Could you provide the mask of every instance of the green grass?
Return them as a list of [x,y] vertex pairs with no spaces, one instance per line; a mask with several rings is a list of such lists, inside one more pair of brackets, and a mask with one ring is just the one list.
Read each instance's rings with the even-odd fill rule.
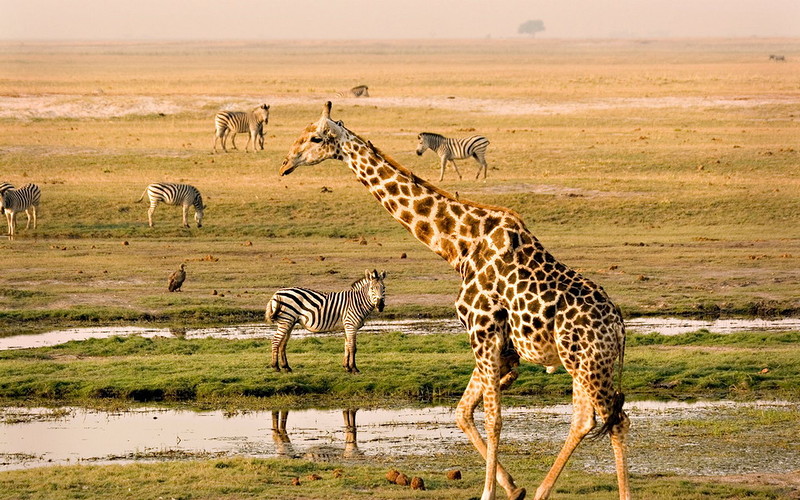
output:
[[[15,404],[51,403],[95,406],[150,402],[186,404],[197,407],[229,407],[234,404],[260,408],[289,399],[320,405],[335,405],[337,401],[372,404],[376,401],[410,402],[458,399],[475,365],[467,337],[453,334],[410,335],[395,333],[363,333],[359,339],[359,376],[349,375],[340,366],[344,342],[338,337],[313,337],[291,340],[287,350],[293,374],[276,373],[269,367],[271,346],[268,339],[240,340],[117,337],[69,342],[60,346],[0,352],[0,400]],[[626,353],[624,389],[629,399],[797,399],[796,386],[800,371],[796,362],[799,333],[718,335],[703,332],[663,338],[647,335],[631,335]],[[569,400],[572,380],[563,370],[551,375],[540,366],[522,363],[519,379],[505,394],[549,401]]]
[[[324,464],[295,460],[237,458],[105,466],[82,465],[0,473],[0,498],[17,499],[135,498],[144,500],[161,498],[192,499],[290,498],[315,499],[343,498],[348,499],[462,499],[478,496],[482,489],[483,474],[481,464],[474,457],[463,460],[469,464],[462,472],[463,480],[450,481],[444,475],[451,462],[446,457],[428,458],[409,464],[385,463],[381,465],[343,464],[338,463]],[[697,500],[711,498],[742,499],[766,499],[791,498],[792,490],[786,487],[741,484],[718,481],[711,478],[694,479],[666,476],[633,476],[631,483],[632,495],[637,498]],[[556,485],[553,497],[564,500],[576,499],[607,499],[616,495],[616,480],[612,475],[577,472],[567,470]],[[516,454],[505,462],[514,471],[517,483],[525,485],[531,495],[546,471],[545,465]],[[396,466],[407,475],[423,477],[427,491],[416,491],[388,483],[384,477],[387,470]],[[334,478],[333,472],[336,468],[343,471],[343,477]],[[321,476],[320,480],[307,480],[312,473]],[[294,477],[300,478],[300,486],[291,485]]]

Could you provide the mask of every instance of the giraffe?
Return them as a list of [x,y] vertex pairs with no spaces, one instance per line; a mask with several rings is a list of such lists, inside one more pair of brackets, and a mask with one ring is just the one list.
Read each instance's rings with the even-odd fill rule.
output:
[[[620,500],[630,499],[625,442],[630,422],[623,409],[624,397],[620,390],[625,341],[625,331],[621,313],[602,288],[555,259],[526,227],[521,217],[510,209],[470,202],[453,195],[420,178],[331,117],[331,102],[326,103],[319,121],[309,124],[291,147],[279,173],[286,176],[302,165],[315,165],[329,158],[343,161],[386,210],[418,240],[447,261],[461,275],[462,285],[455,305],[458,318],[468,331],[476,365],[456,409],[456,422],[486,462],[482,500],[494,500],[497,481],[509,499],[520,500],[527,495],[497,459],[502,420],[499,394],[515,381],[520,360],[547,366],[549,372],[562,365],[572,377],[573,413],[566,441],[535,495],[536,500],[548,498],[561,471],[578,444],[595,428],[595,415],[600,414],[604,424],[593,433],[597,436],[609,435],[615,458]],[[474,423],[474,410],[483,401],[485,441]],[[618,377],[614,388],[614,372]]]

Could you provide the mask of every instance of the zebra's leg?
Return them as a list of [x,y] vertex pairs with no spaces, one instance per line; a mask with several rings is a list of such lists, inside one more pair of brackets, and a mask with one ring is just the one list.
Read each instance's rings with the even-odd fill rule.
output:
[[183,227],[188,228],[190,227],[187,221],[187,218],[189,206],[190,205],[184,204],[182,206],[182,219]]
[[453,159],[449,159],[452,164],[455,171],[458,176],[459,180],[462,180],[462,176],[460,173],[460,172],[457,167],[456,163]]
[[10,230],[9,234],[12,239],[15,235],[16,221],[16,212],[11,212],[10,215]]
[[153,215],[155,208],[155,204],[151,204],[151,205],[148,210],[148,223],[150,228],[154,227],[153,220]]
[[440,177],[439,182],[443,181],[446,167],[448,160],[449,159],[445,156],[441,156],[440,159]]
[[356,337],[357,330],[351,327],[345,327],[345,351],[343,363],[343,367],[350,373],[361,373],[356,366]]
[[7,221],[7,226],[8,228],[7,233],[9,237],[13,235],[13,231],[11,213],[10,211],[4,211]]
[[38,210],[38,206],[34,205],[30,207],[33,215],[33,229],[35,230],[37,227]]
[[485,180],[487,177],[487,173],[488,167],[485,158],[482,156],[477,156],[475,157],[479,164],[479,167],[475,178],[477,181],[480,177],[481,171],[483,171],[483,179]]
[[236,150],[238,149],[236,145],[235,144],[235,138],[237,134],[234,130],[230,130],[228,133],[228,137],[230,137],[232,146],[232,149]]
[[296,323],[284,320],[279,323],[277,331],[272,341],[272,366],[276,371],[280,372],[282,369],[287,372],[293,372],[289,365],[286,353],[286,346],[291,333]]
[[31,209],[29,206],[29,208],[25,210],[25,212],[27,219],[26,226],[26,230],[29,230],[30,228],[31,219],[31,215],[30,211]]
[[251,143],[252,142],[253,144],[253,149],[255,153],[256,145],[256,141],[255,136],[252,132],[248,134],[248,139],[245,148],[245,150],[246,154]]

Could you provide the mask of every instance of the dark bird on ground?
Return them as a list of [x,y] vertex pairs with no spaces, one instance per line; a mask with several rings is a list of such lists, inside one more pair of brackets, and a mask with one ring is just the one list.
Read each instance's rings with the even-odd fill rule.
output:
[[182,285],[186,277],[185,264],[180,264],[180,269],[175,271],[170,275],[168,283],[168,288],[170,292],[180,291]]

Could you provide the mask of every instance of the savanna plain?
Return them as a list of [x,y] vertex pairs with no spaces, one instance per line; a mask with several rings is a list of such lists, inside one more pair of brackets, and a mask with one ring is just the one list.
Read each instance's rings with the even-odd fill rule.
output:
[[[329,291],[343,289],[368,269],[387,270],[385,319],[451,318],[460,279],[446,263],[417,242],[377,204],[344,164],[330,161],[279,178],[279,166],[300,130],[318,118],[325,100],[333,100],[333,116],[420,176],[465,199],[513,208],[554,256],[602,285],[626,316],[737,317],[797,317],[800,313],[800,40],[754,39],[727,40],[551,41],[541,40],[222,43],[0,43],[0,182],[38,184],[43,191],[38,228],[25,230],[23,214],[14,240],[0,239],[0,335],[7,336],[84,326],[161,325],[175,328],[261,322],[268,298],[280,286],[303,286]],[[271,372],[269,339],[217,339],[114,337],[0,352],[0,399],[6,407],[127,409],[142,406],[219,409],[234,413],[284,408],[401,407],[435,403],[454,406],[474,366],[466,334],[411,335],[390,331],[359,335],[359,376],[341,370],[341,337],[305,337],[288,342],[292,374]],[[783,410],[737,408],[721,419],[672,421],[655,436],[631,433],[632,487],[635,498],[800,498],[799,331],[723,335],[700,331],[671,337],[643,332],[628,335],[623,388],[629,400],[782,401]],[[484,464],[468,444],[443,444],[441,452],[419,457],[380,455],[331,462],[247,457],[191,457],[120,464],[59,466],[0,472],[0,498],[470,498],[481,490]],[[717,443],[770,448],[769,460],[789,462],[782,472],[737,475],[637,472],[636,461],[656,462],[673,447],[697,446],[697,458],[713,453]],[[487,181],[472,180],[478,164],[461,160],[462,181],[449,169],[440,184],[436,154],[415,155],[418,133],[426,130],[454,137],[481,133],[490,139]],[[606,442],[579,447],[552,497],[557,498],[615,498],[614,474],[591,468],[595,461],[614,462]],[[263,103],[271,105],[263,152],[244,152],[245,133],[237,137],[238,150],[212,154],[214,113],[221,109],[249,110]],[[181,228],[180,209],[160,205],[149,229],[146,202],[136,203],[150,182],[186,182],[199,188],[207,205],[203,228]],[[572,384],[563,370],[550,376],[542,367],[525,365],[505,404],[569,403]],[[519,483],[533,492],[551,464],[558,447],[503,443],[500,455]],[[405,490],[382,479],[391,466],[426,478],[427,491]],[[166,278],[184,262],[188,276],[181,293],[167,293]],[[368,84],[369,98],[338,97],[337,92]],[[460,467],[464,480],[447,481],[444,470]],[[293,486],[291,477],[322,476]],[[786,54],[786,62],[771,62],[769,54]]]

